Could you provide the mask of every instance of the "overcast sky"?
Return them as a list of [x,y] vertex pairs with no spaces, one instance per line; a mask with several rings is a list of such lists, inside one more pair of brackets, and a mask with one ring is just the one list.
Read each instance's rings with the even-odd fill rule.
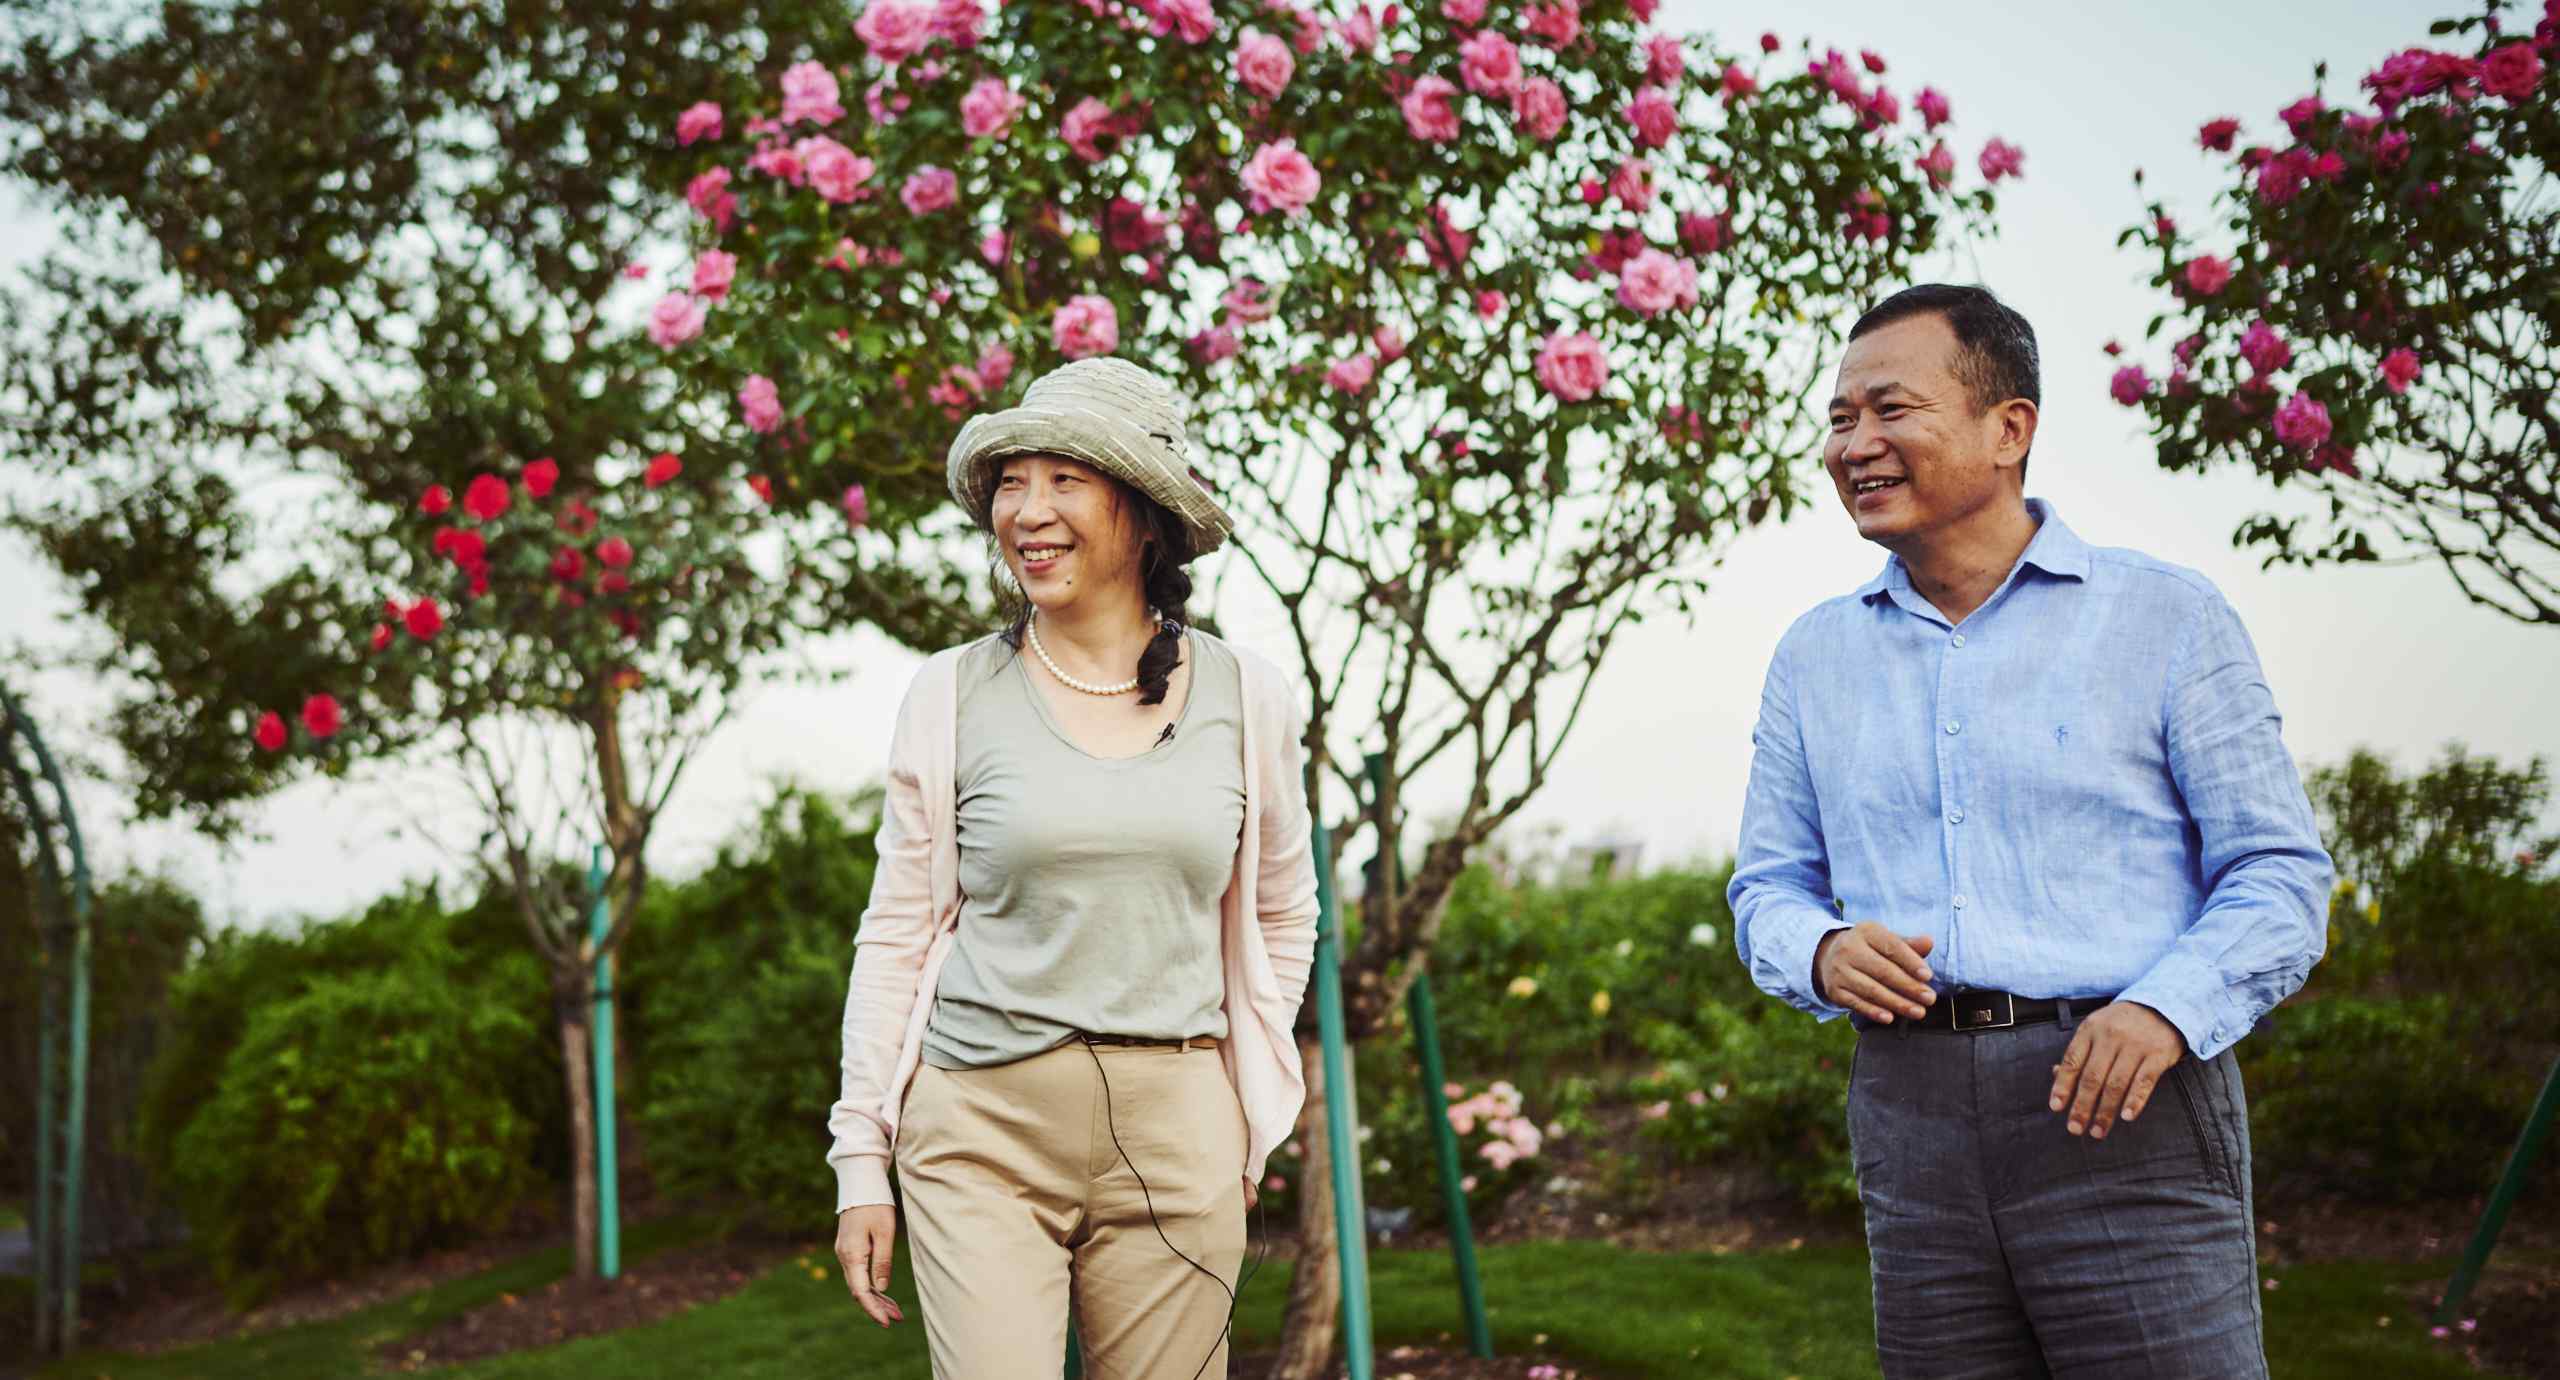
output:
[[[1897,93],[1932,84],[1950,96],[1963,165],[1992,134],[2025,148],[2026,178],[2002,190],[1998,237],[1932,274],[1989,283],[2038,327],[2045,358],[2045,403],[2032,485],[2083,537],[2198,568],[2221,586],[2253,632],[2298,760],[2324,763],[2364,744],[2414,766],[2452,739],[2510,761],[2553,749],[2548,707],[2560,677],[2560,629],[2530,629],[2466,604],[2436,567],[2266,572],[2228,540],[2237,522],[2268,505],[2272,492],[2245,475],[2172,476],[2156,468],[2129,413],[2107,399],[2107,338],[2136,342],[2156,303],[2137,255],[2114,248],[2115,235],[2141,215],[2132,169],[2201,227],[2216,171],[2194,148],[2199,123],[2229,113],[2262,132],[2327,59],[2333,103],[2350,98],[2355,77],[2392,50],[2425,41],[2430,5],[2325,2],[2314,24],[2299,5],[2168,0],[2148,6],[1902,5],[1803,0],[1781,7],[1670,0],[1660,22],[1745,46],[1763,29],[1885,55]],[[1763,666],[1780,633],[1803,608],[1867,580],[1882,559],[1828,503],[1738,544],[1692,624],[1657,618],[1617,642],[1563,762],[1527,818],[1570,841],[1604,835],[1642,840],[1650,863],[1724,855],[1734,843]],[[219,919],[252,924],[341,911],[439,862],[414,839],[398,839],[398,781],[349,788],[307,783],[272,800],[256,818],[267,841],[222,854],[178,828],[130,826],[111,790],[85,787],[81,798],[99,863],[164,870],[196,889]],[[662,875],[691,871],[782,777],[848,790],[878,774],[891,713],[917,658],[864,635],[821,650],[857,675],[835,688],[763,690],[699,759],[661,829],[652,861]],[[24,550],[0,540],[0,645],[59,645],[64,597]],[[45,722],[70,735],[97,707],[76,681],[55,676],[27,685]],[[43,252],[49,229],[0,190],[0,262],[21,263]],[[1230,633],[1284,653],[1272,629],[1232,619]]]

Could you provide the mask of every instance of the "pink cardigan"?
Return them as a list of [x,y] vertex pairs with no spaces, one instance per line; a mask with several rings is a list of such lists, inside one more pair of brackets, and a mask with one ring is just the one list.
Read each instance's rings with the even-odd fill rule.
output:
[[[829,1115],[837,1208],[890,1203],[889,1165],[903,1099],[920,1060],[921,1039],[939,975],[957,931],[960,907],[956,837],[957,671],[972,643],[937,653],[917,672],[899,714],[890,750],[874,885],[860,924],[842,1024],[841,1092]],[[1312,962],[1318,905],[1303,774],[1303,722],[1290,681],[1272,662],[1237,647],[1242,674],[1245,811],[1233,879],[1222,900],[1226,1037],[1222,1059],[1245,1114],[1248,1134],[1241,1178],[1259,1181],[1267,1157],[1293,1130],[1304,1099],[1304,1079],[1293,1028]]]

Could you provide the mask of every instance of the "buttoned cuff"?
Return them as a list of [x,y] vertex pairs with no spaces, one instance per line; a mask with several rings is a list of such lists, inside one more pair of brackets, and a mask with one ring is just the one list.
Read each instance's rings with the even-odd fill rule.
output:
[[2138,1003],[2156,1011],[2179,1031],[2191,1055],[2200,1060],[2213,1058],[2245,1035],[2253,1023],[2241,1018],[2220,972],[2188,953],[2173,950],[2156,964],[2153,969],[2119,995],[2118,1000]]
[[837,1182],[836,1211],[840,1213],[853,1207],[894,1204],[894,1198],[890,1185],[887,1156],[878,1155],[855,1155],[833,1162]]
[[1826,1021],[1847,1015],[1847,1008],[1824,999],[1815,971],[1815,956],[1826,936],[1852,927],[1846,923],[1809,911],[1788,917],[1767,954],[1791,988],[1787,999],[1794,1005]]

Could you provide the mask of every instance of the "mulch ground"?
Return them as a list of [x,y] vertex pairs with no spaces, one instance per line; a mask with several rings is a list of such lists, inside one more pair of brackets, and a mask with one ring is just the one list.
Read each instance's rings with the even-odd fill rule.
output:
[[548,1346],[578,1338],[642,1325],[735,1293],[793,1250],[780,1243],[723,1242],[668,1250],[625,1266],[618,1279],[563,1279],[523,1295],[509,1294],[424,1331],[390,1341],[377,1350],[375,1359],[392,1371],[412,1371],[457,1364],[498,1354]]

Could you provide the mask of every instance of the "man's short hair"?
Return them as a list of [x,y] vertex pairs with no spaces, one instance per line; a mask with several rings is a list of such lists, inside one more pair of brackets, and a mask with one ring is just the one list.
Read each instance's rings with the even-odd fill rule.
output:
[[1959,344],[1954,369],[1978,412],[2017,397],[2041,405],[2040,362],[2034,331],[2026,319],[1982,286],[1922,283],[1902,290],[1867,310],[1848,332],[1851,340],[1908,318],[1933,313],[1945,318]]

